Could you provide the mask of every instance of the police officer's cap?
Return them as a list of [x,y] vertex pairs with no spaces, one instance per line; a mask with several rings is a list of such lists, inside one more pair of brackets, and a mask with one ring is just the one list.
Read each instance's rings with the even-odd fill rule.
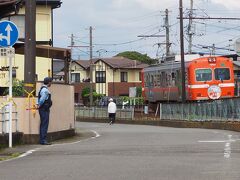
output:
[[46,85],[50,83],[51,81],[52,83],[52,78],[48,77],[45,77],[43,83]]

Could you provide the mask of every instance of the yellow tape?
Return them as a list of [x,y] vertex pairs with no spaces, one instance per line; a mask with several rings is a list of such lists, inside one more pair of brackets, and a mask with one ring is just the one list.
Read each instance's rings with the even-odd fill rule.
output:
[[[25,83],[24,86],[27,87],[35,87],[35,84]],[[28,93],[28,92],[27,91],[27,93]]]
[[[33,94],[35,91],[35,89],[30,92],[30,93],[25,90],[24,90],[27,95],[28,95],[26,101],[26,110],[31,110],[33,114],[34,118],[36,114],[36,102],[35,98]],[[32,108],[31,105],[31,99],[32,101]]]
[[1,103],[0,105],[0,109],[1,109],[7,105],[10,103],[8,102],[12,102],[13,103],[13,107],[14,105],[17,109],[17,106],[13,99],[14,98],[7,98],[7,101]]

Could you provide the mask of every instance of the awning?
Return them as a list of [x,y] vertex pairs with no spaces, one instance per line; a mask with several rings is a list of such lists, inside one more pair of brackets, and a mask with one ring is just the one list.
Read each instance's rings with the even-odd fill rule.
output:
[[22,0],[0,0],[0,18],[6,17],[7,16],[11,14],[12,13],[17,12],[22,2]]
[[[71,54],[71,53],[70,49],[55,47],[39,45],[37,45],[36,48],[36,55],[37,57],[41,57],[57,59],[66,60],[70,60]],[[24,54],[24,43],[22,44],[15,44],[14,46],[16,55],[17,54]]]

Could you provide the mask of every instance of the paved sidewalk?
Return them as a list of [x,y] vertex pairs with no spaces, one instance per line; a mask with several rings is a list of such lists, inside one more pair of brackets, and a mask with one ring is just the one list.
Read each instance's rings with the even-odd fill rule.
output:
[[[42,147],[44,145],[35,144],[31,144],[33,145],[19,145],[15,146],[12,148],[5,148],[1,150],[0,151],[0,162],[6,160],[18,157],[19,156],[22,154],[26,153],[26,152],[31,150],[34,149]],[[76,135],[70,138],[63,139],[52,142],[50,142],[54,145],[55,144],[69,143],[79,141],[83,139],[88,139],[86,138],[94,137],[95,135],[93,132],[85,129],[81,129],[79,128],[77,129],[76,130]]]

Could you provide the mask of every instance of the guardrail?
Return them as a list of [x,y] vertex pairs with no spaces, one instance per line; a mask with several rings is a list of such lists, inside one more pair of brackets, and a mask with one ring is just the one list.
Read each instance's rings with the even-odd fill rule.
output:
[[[0,134],[10,133],[9,132],[9,111],[8,106],[3,107],[0,111],[0,118],[1,116],[0,123]],[[18,132],[18,112],[14,109],[13,108],[12,117],[12,132]]]
[[209,102],[196,102],[186,103],[184,104],[182,103],[160,104],[160,119],[177,120],[181,120],[202,121],[240,121],[240,98],[234,98],[232,99],[225,99],[217,100]]
[[[108,116],[107,107],[75,107],[75,116],[79,117],[80,118],[88,118],[103,119],[108,118]],[[126,119],[130,120],[134,118],[134,108],[128,108],[124,109],[117,109],[116,116],[117,119]]]

